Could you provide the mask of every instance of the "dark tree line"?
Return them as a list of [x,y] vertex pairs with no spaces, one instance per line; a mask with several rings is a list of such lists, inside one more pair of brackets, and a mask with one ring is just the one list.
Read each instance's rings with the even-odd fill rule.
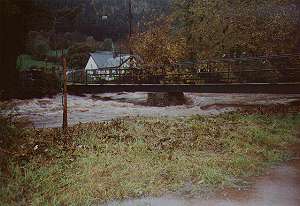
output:
[[5,95],[10,95],[15,91],[18,86],[18,72],[16,68],[16,62],[17,58],[25,49],[25,42],[28,30],[48,30],[52,25],[52,19],[47,8],[38,6],[31,0],[0,0],[0,30],[1,28],[0,37],[0,86],[1,96]]
[[[60,19],[56,25],[56,31],[63,33],[72,31],[76,31],[95,37],[96,40],[102,41],[106,38],[112,38],[115,40],[121,39],[127,36],[129,32],[128,17],[128,0],[33,0],[38,4],[46,5],[51,11],[58,13],[57,17],[68,14],[69,18]],[[171,2],[170,0],[132,0],[133,24],[136,31],[144,30],[144,23],[148,22],[168,12],[170,8]],[[102,19],[102,16],[107,16],[107,19]]]

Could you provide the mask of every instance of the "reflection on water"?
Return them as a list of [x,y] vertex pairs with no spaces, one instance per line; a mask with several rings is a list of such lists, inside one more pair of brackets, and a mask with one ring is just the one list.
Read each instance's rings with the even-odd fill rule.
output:
[[[197,114],[204,115],[213,115],[235,110],[232,105],[263,104],[287,103],[299,99],[300,95],[266,95],[262,94],[258,95],[240,94],[185,94],[191,104],[178,106],[160,107],[152,107],[146,106],[147,93],[120,93],[118,94],[105,94],[78,96],[68,95],[69,123],[71,124],[102,121],[122,117],[131,116],[178,117],[189,116]],[[16,104],[16,108],[21,117],[25,117],[32,121],[34,127],[59,127],[62,123],[62,99],[60,94],[52,98],[48,98],[25,100],[13,100],[13,103]],[[205,106],[222,104],[229,105],[228,107],[207,107],[205,110]]]

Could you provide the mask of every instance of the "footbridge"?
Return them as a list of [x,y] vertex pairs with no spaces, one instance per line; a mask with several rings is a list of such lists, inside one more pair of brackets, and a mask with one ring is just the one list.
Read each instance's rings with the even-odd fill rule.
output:
[[226,58],[211,60],[204,60],[196,62],[191,62],[163,65],[149,65],[132,63],[128,68],[119,67],[103,68],[92,70],[68,70],[67,75],[67,88],[69,93],[97,93],[130,92],[180,92],[203,93],[267,93],[274,94],[278,93],[293,94],[300,94],[300,54],[287,54],[279,55],[254,57]]

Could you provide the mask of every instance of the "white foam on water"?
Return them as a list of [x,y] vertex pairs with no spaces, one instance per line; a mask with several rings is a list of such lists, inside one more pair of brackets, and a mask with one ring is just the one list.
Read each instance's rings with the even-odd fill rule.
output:
[[[116,94],[112,93],[103,94],[79,96],[68,95],[68,116],[69,124],[71,125],[79,123],[96,122],[109,120],[122,117],[131,116],[162,117],[182,117],[194,115],[215,115],[226,112],[235,110],[234,105],[243,105],[260,104],[264,105],[275,104],[287,104],[292,101],[300,99],[300,95],[278,95],[256,94],[184,94],[190,100],[190,104],[178,106],[156,107],[144,106],[147,98],[147,93],[120,93]],[[26,100],[12,100],[12,103],[16,105],[15,108],[19,116],[27,118],[33,123],[34,127],[60,127],[62,124],[62,95],[58,95],[52,98],[46,98]],[[205,109],[201,109],[201,107],[211,105],[219,105],[217,104],[228,105],[227,107],[213,107]]]

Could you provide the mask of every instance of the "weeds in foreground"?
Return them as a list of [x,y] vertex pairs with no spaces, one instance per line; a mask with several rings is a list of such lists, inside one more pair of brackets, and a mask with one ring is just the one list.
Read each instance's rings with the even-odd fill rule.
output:
[[[188,183],[192,183],[191,191],[197,191],[204,187],[219,187],[235,184],[236,178],[259,174],[268,164],[277,162],[287,159],[290,154],[286,151],[289,145],[296,142],[296,128],[300,123],[300,116],[296,115],[283,117],[254,115],[227,114],[215,117],[207,117],[195,116],[190,118],[176,119],[137,118],[121,119],[103,123],[80,124],[70,128],[67,137],[58,129],[47,129],[39,130],[27,129],[18,134],[19,138],[18,144],[12,147],[16,153],[23,155],[11,155],[7,161],[8,166],[1,174],[0,201],[2,205],[20,204],[45,205],[88,205],[97,202],[147,195],[159,195],[169,191],[178,191]],[[63,141],[66,137],[69,141]]]

